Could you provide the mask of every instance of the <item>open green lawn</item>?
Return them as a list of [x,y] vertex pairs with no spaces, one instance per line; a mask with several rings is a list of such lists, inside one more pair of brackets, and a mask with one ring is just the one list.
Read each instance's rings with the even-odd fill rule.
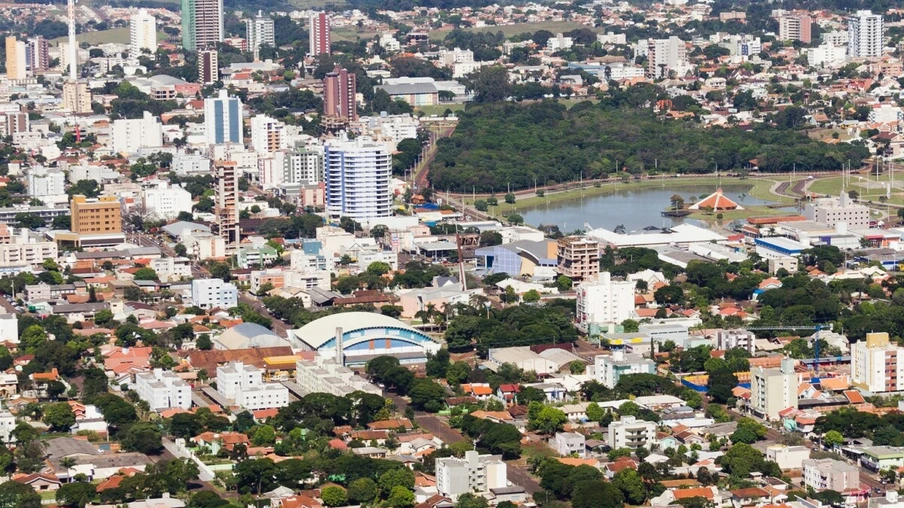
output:
[[353,27],[339,27],[331,30],[330,34],[333,41],[355,41],[361,39],[373,39],[377,34],[377,32],[371,31],[359,31]]
[[[92,44],[118,43],[127,44],[130,42],[129,27],[115,28],[107,30],[82,33],[77,35],[77,39],[78,43],[85,42]],[[53,45],[68,41],[65,36],[49,41]],[[159,41],[165,41],[168,35],[161,31],[157,36]]]
[[449,104],[439,104],[431,106],[419,106],[415,108],[418,111],[423,111],[428,116],[436,115],[441,117],[447,108],[448,109],[455,112],[464,110],[466,104],[458,103],[451,103]]
[[[489,26],[477,28],[467,28],[464,30],[475,32],[490,32],[495,33],[500,31],[507,37],[527,32],[535,32],[541,30],[547,30],[553,33],[566,32],[580,28],[589,28],[595,31],[600,30],[579,23],[563,21],[556,22],[552,21],[548,22],[526,23],[520,24],[496,26]],[[441,40],[452,30],[444,28],[430,32],[430,38],[434,40]]]
[[[877,182],[875,174],[869,176],[857,174],[852,174],[849,178],[849,183],[843,187],[848,191],[855,190],[862,199],[875,202],[880,202],[882,197],[886,196],[885,184],[891,183],[891,174],[880,174]],[[842,189],[843,180],[841,176],[818,179],[809,186],[810,191],[818,194],[839,195]],[[904,172],[895,175],[890,197],[887,201],[892,204],[904,204]]]

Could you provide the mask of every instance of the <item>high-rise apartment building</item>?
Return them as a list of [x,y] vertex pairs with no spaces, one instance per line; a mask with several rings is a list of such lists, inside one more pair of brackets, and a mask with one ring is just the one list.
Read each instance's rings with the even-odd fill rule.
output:
[[157,45],[156,18],[152,15],[148,13],[147,9],[140,9],[137,13],[132,15],[130,21],[130,53],[134,56],[141,54],[143,49],[153,53],[157,50]]
[[122,233],[121,204],[115,196],[102,196],[98,198],[87,198],[83,195],[74,195],[70,201],[71,228],[72,232],[80,234],[91,234]]
[[12,137],[19,133],[29,132],[30,124],[28,113],[23,111],[15,112],[9,111],[11,112],[0,112],[0,137]]
[[28,192],[30,197],[39,198],[45,198],[49,196],[56,196],[65,195],[66,190],[65,183],[65,172],[55,168],[51,169],[40,166],[34,166],[29,169],[27,174]]
[[6,36],[6,61],[7,79],[12,80],[24,80],[27,76],[27,69],[26,46],[24,41],[18,41],[15,36]]
[[251,147],[259,154],[264,155],[268,155],[278,150],[283,149],[288,147],[288,137],[286,131],[286,125],[279,121],[266,115],[257,115],[251,119]]
[[779,412],[792,407],[796,409],[798,405],[798,391],[799,381],[794,369],[796,361],[790,358],[783,358],[780,368],[763,369],[762,367],[751,369],[751,387],[750,408],[756,415],[769,420],[775,420],[779,418]]
[[630,318],[634,307],[634,290],[636,283],[632,281],[621,281],[613,280],[608,272],[604,272],[599,275],[599,281],[587,281],[581,284],[576,290],[576,298],[577,308],[575,320],[579,325],[600,324],[619,324]]
[[312,14],[309,19],[309,54],[315,56],[322,54],[331,54],[331,48],[330,21],[325,12]]
[[259,50],[261,46],[266,45],[273,47],[275,46],[275,41],[274,22],[272,18],[264,16],[260,10],[255,17],[245,20],[246,26],[246,38],[248,47],[254,54],[255,58],[259,58]]
[[28,52],[28,61],[29,67],[33,72],[38,71],[48,70],[50,61],[48,47],[48,41],[40,36],[28,40]]
[[467,493],[486,493],[493,489],[503,488],[507,486],[507,465],[499,455],[481,455],[476,451],[466,451],[463,459],[451,457],[436,459],[436,487],[441,494],[455,500],[461,495]]
[[599,242],[588,238],[573,236],[562,238],[557,241],[558,249],[557,261],[559,274],[570,278],[574,281],[581,281],[595,278],[599,272]]
[[687,61],[686,54],[686,46],[684,41],[674,35],[666,39],[650,39],[648,42],[648,54],[647,73],[648,77],[659,78],[667,77],[670,71],[677,67],[684,65]]
[[608,444],[612,449],[648,447],[655,443],[657,426],[655,422],[640,420],[633,416],[623,416],[617,421],[611,422],[608,428]]
[[224,41],[224,17],[222,0],[182,0],[182,28],[183,48],[192,51],[213,47],[216,43]]
[[67,81],[63,83],[63,91],[62,95],[63,103],[63,109],[75,113],[91,113],[92,109],[91,105],[92,97],[91,93],[88,87],[88,83],[84,81]]
[[242,144],[242,103],[238,97],[229,97],[227,91],[223,89],[216,98],[208,98],[204,100],[205,131],[206,141],[209,145],[216,144],[231,143]]
[[224,239],[227,249],[235,249],[240,237],[238,201],[239,185],[239,174],[235,162],[219,160],[215,164],[216,180],[217,181],[215,211],[219,235]]
[[358,119],[356,103],[356,77],[354,73],[350,73],[344,68],[337,67],[326,75],[323,82],[324,104],[324,114],[328,117],[345,121],[354,121]]
[[848,18],[848,55],[853,58],[869,58],[882,56],[884,27],[882,15],[874,14],[868,10],[860,10]]
[[796,40],[809,44],[811,41],[811,31],[812,19],[809,15],[803,14],[797,14],[795,15],[789,14],[778,17],[779,29],[779,39],[783,41],[792,41]]
[[882,332],[880,333],[868,333],[865,340],[851,345],[851,370],[852,382],[854,386],[874,393],[893,392],[904,390],[904,349],[890,342],[888,333]]
[[384,144],[374,142],[369,138],[362,136],[352,141],[343,139],[327,141],[324,146],[324,177],[326,184],[327,211],[331,217],[339,218],[345,216],[355,219],[360,219],[390,216],[392,199],[389,187],[391,176],[391,155]]
[[283,182],[291,184],[310,184],[322,182],[324,178],[324,153],[323,146],[318,144],[303,146],[298,146],[287,154],[283,160]]
[[215,83],[219,80],[218,53],[217,49],[209,49],[207,50],[200,50],[198,53],[198,60],[199,82],[202,85],[207,85]]

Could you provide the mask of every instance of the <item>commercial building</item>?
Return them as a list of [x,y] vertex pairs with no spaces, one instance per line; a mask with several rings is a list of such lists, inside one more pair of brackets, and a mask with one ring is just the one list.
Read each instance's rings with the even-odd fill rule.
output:
[[804,485],[817,491],[828,490],[839,492],[844,492],[851,489],[860,489],[859,468],[855,466],[842,461],[830,459],[807,459],[802,462],[803,472],[803,481]]
[[621,376],[627,374],[655,374],[655,362],[640,355],[626,354],[622,351],[613,351],[611,356],[605,355],[597,355],[594,360],[595,366],[596,380],[608,388],[614,388],[617,384]]
[[864,205],[857,204],[846,192],[841,192],[838,198],[821,198],[805,205],[803,215],[808,219],[829,228],[836,228],[839,224],[844,223],[848,229],[869,228],[870,218],[870,208]]
[[111,148],[114,153],[127,156],[145,147],[159,147],[163,145],[162,128],[159,118],[145,110],[142,118],[134,119],[118,119],[113,122],[110,129]]
[[766,459],[777,463],[782,470],[796,470],[802,468],[803,461],[809,459],[810,455],[810,449],[805,446],[790,446],[778,444],[767,447],[766,452]]
[[242,144],[242,111],[243,107],[240,99],[236,97],[229,97],[227,90],[221,89],[217,98],[205,98],[204,103],[205,140],[208,145],[229,143]]
[[599,243],[595,240],[583,237],[572,236],[561,238],[557,241],[558,247],[557,261],[559,274],[568,277],[574,282],[594,279],[599,273]]
[[789,14],[778,17],[779,29],[779,39],[782,41],[792,41],[796,40],[808,44],[811,42],[811,30],[812,18],[806,14]]
[[239,173],[234,162],[230,161],[216,161],[215,166],[216,176],[215,213],[219,236],[223,239],[227,249],[233,250],[240,239],[239,212],[238,207],[239,195]]
[[236,287],[231,283],[224,282],[222,279],[213,278],[215,279],[194,279],[191,286],[192,298],[192,304],[203,309],[221,308],[226,309],[234,307],[238,304],[238,292]]
[[609,272],[602,272],[597,281],[585,281],[576,288],[576,321],[579,325],[600,324],[619,324],[630,318],[634,307],[634,295],[635,281],[613,281]]
[[318,56],[321,54],[331,54],[331,28],[330,21],[325,12],[311,14],[309,18],[309,51],[311,56]]
[[28,188],[28,195],[31,197],[40,198],[48,196],[57,196],[64,195],[66,191],[65,186],[65,173],[58,169],[49,169],[42,166],[35,166],[28,170],[27,176]]
[[324,146],[324,177],[326,185],[327,214],[332,218],[349,217],[356,220],[391,216],[392,197],[389,186],[392,175],[391,155],[384,145],[362,136],[352,141],[344,140],[328,140]]
[[436,487],[440,494],[450,497],[454,502],[461,495],[467,493],[485,493],[492,489],[504,488],[507,484],[507,465],[499,455],[481,455],[476,451],[467,451],[463,459],[451,457],[436,459]]
[[153,54],[157,49],[157,41],[156,18],[148,13],[147,9],[141,8],[137,13],[132,15],[130,21],[130,52],[132,56],[137,56],[141,54],[144,49]]
[[883,19],[880,14],[874,14],[869,10],[859,10],[848,19],[848,53],[851,58],[868,58],[881,57],[883,53],[883,42],[884,28]]
[[215,83],[219,80],[218,53],[217,49],[207,49],[198,51],[198,60],[199,82],[202,85],[207,85]]
[[[58,248],[56,242],[44,240],[44,236],[32,233],[26,228],[21,228],[17,231],[9,228],[5,224],[0,223],[0,235],[3,239],[0,243],[0,268],[23,267],[40,264],[47,259],[56,259],[58,255]],[[10,340],[1,338],[4,336],[3,315],[0,315],[0,340]],[[18,342],[18,336],[16,336],[14,342]]]
[[182,279],[191,277],[191,260],[184,257],[165,257],[167,258],[156,259],[151,261],[150,266],[158,276],[161,281],[177,281]]
[[762,418],[776,421],[779,417],[779,412],[786,409],[798,407],[798,391],[799,379],[794,370],[795,359],[783,358],[780,368],[763,369],[762,367],[751,369],[751,394],[749,404],[753,413]]
[[406,77],[400,78],[384,80],[382,85],[375,86],[375,90],[379,89],[384,91],[389,95],[392,100],[400,99],[413,106],[426,106],[435,105],[439,103],[438,95],[439,91],[433,78],[415,78]]
[[334,70],[326,75],[323,81],[324,107],[324,114],[329,117],[343,121],[357,121],[358,117],[356,103],[356,77],[354,73],[350,73],[345,69],[337,66]]
[[857,387],[874,393],[893,392],[904,390],[904,349],[890,342],[888,333],[884,332],[866,333],[866,339],[851,345],[851,368],[852,384]]
[[6,55],[6,63],[7,79],[12,80],[24,80],[27,76],[27,69],[26,46],[25,41],[18,41],[15,36],[7,36],[5,41]]
[[227,399],[235,401],[236,405],[250,411],[273,408],[279,408],[288,405],[288,389],[280,383],[264,383],[263,378],[263,370],[253,365],[246,365],[241,362],[230,362],[230,363],[218,366],[216,375],[217,391]]
[[275,43],[274,22],[272,18],[264,16],[260,10],[257,15],[250,19],[245,19],[246,27],[246,38],[249,50],[253,52],[256,59],[259,58],[259,50],[261,46],[266,45],[275,49]]
[[314,351],[326,356],[337,358],[336,350],[341,350],[342,364],[348,366],[361,366],[371,359],[381,356],[392,356],[398,358],[402,364],[414,364],[426,362],[427,355],[435,353],[440,349],[440,345],[422,332],[394,318],[377,313],[363,312],[351,312],[321,317],[298,329],[290,331],[290,340],[296,342],[303,350]]
[[148,403],[151,409],[157,411],[170,408],[190,409],[191,405],[191,386],[173,372],[163,370],[158,368],[151,371],[136,374],[135,389],[140,399]]
[[168,221],[176,219],[181,212],[191,213],[193,204],[190,192],[178,186],[172,185],[162,181],[157,181],[153,187],[142,189],[140,196],[141,208],[145,217]]
[[656,441],[656,423],[637,419],[633,416],[623,416],[617,421],[611,422],[608,428],[608,443],[611,449],[632,448],[644,447],[649,449]]
[[49,49],[48,41],[40,36],[28,40],[28,65],[32,72],[47,70],[50,66]]
[[303,391],[310,393],[327,393],[337,396],[345,396],[358,391],[382,396],[382,390],[336,360],[335,355],[321,354],[316,354],[313,360],[298,360],[296,367],[296,382]]
[[565,457],[572,456],[576,456],[582,458],[586,456],[586,439],[584,435],[576,432],[557,432],[554,441],[554,447],[558,454]]
[[278,150],[283,149],[288,147],[288,137],[286,131],[286,125],[279,121],[266,115],[257,115],[251,118],[251,146],[258,154],[265,155],[269,155]]
[[71,231],[78,234],[95,234],[122,233],[121,204],[116,196],[102,196],[98,198],[87,198],[82,195],[74,195],[70,201]]
[[662,78],[667,77],[670,71],[687,64],[686,46],[684,41],[675,36],[672,36],[667,39],[650,39],[648,42],[648,50],[647,77]]
[[218,43],[223,41],[224,35],[224,16],[222,0],[182,0],[181,14],[182,18],[182,37],[184,49],[191,51],[213,47]]

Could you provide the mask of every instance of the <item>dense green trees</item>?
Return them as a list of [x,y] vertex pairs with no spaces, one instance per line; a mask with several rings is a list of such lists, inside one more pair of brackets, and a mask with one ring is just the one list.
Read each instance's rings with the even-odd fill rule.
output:
[[520,346],[535,344],[573,342],[577,336],[572,321],[571,313],[560,306],[548,305],[541,307],[522,305],[494,311],[492,316],[488,319],[484,310],[463,308],[449,323],[445,337],[450,351],[456,352],[470,350],[476,345],[480,354],[484,356],[489,348],[497,347]]
[[[792,130],[763,126],[750,131],[735,129],[702,129],[684,121],[660,121],[651,111],[635,109],[663,95],[662,90],[648,85],[619,91],[614,98],[596,105],[576,106],[570,110],[559,104],[548,102],[525,104],[497,103],[471,108],[462,114],[453,137],[438,140],[439,150],[430,172],[431,182],[439,190],[491,192],[506,188],[520,189],[532,187],[535,180],[545,183],[604,177],[624,168],[633,173],[656,166],[677,173],[700,173],[746,167],[751,159],[758,159],[761,172],[790,171],[794,165],[808,171],[835,170],[850,158],[855,167],[869,152],[859,144],[824,144]],[[471,86],[480,86],[494,68],[485,66]],[[496,88],[497,93],[506,93],[506,88]]]

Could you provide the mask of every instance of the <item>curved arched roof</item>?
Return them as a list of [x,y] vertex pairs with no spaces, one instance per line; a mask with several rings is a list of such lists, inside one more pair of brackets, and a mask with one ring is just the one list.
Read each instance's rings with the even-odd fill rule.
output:
[[344,335],[362,329],[382,327],[402,329],[422,335],[425,334],[397,319],[382,314],[365,312],[347,312],[329,315],[318,319],[298,329],[291,331],[295,336],[313,348],[319,348],[335,337],[336,328],[342,328]]

